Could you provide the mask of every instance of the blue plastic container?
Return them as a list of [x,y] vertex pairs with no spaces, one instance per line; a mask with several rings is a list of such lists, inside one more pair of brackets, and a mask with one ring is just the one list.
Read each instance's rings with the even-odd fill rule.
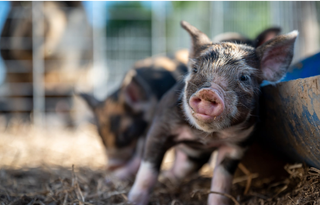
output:
[[297,79],[302,78],[312,77],[313,76],[320,75],[320,53],[318,53],[301,61],[291,66],[287,74],[284,79],[281,80],[281,82],[283,82]]
[[277,153],[281,153],[281,156],[285,156],[295,162],[304,162],[309,165],[320,168],[320,52],[292,66],[289,72],[283,80],[275,86],[269,85],[262,87],[261,107],[260,112],[261,117],[260,130],[261,139],[268,149],[274,149]]

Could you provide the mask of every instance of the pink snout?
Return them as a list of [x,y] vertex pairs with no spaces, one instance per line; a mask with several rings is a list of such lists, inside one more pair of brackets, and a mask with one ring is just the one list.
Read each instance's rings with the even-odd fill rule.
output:
[[224,108],[224,102],[216,90],[212,89],[203,89],[194,95],[190,98],[189,103],[190,107],[192,108],[194,112],[194,116],[200,120],[210,120],[214,119],[220,115],[223,112]]

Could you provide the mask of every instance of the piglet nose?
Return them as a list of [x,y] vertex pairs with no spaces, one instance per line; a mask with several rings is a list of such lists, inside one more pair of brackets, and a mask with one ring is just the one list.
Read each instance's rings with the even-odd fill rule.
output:
[[223,112],[224,108],[224,102],[217,92],[210,89],[206,89],[201,91],[200,91],[195,95],[190,98],[189,103],[190,107],[192,108],[195,113],[205,115],[212,117],[216,117],[220,115]]

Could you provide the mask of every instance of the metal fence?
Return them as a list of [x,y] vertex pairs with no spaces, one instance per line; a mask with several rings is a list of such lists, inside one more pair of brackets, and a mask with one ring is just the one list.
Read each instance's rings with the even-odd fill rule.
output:
[[89,88],[92,87],[91,83],[86,79],[92,67],[92,52],[93,48],[92,41],[92,28],[87,21],[87,17],[83,8],[81,2],[11,2],[11,7],[2,30],[0,42],[1,48],[1,54],[4,61],[6,72],[6,79],[0,88],[0,115],[9,121],[13,117],[17,116],[27,121],[32,121],[38,126],[45,126],[49,121],[48,126],[56,124],[66,124],[72,126],[77,112],[77,108],[72,97],[76,88],[80,86]]
[[[59,69],[60,75],[75,75],[77,79],[64,82],[62,77],[58,84],[69,84],[69,91],[62,97],[67,98],[72,96],[74,90],[92,92],[98,99],[103,99],[119,86],[124,75],[132,66],[135,61],[154,55],[166,55],[183,48],[188,48],[190,44],[189,36],[180,26],[180,21],[185,20],[196,26],[211,37],[224,32],[238,32],[252,38],[264,29],[271,26],[280,26],[283,34],[298,29],[300,33],[296,48],[294,62],[313,54],[319,51],[319,18],[318,13],[320,6],[319,2],[214,2],[93,2],[84,4],[87,12],[86,16],[92,24],[85,25],[87,20],[81,20],[85,29],[71,30],[69,35],[59,45],[64,57],[73,55],[81,50],[92,51],[92,58],[87,58],[89,63],[85,68],[87,72],[83,73],[77,62],[68,61],[68,65],[76,64],[71,68]],[[14,102],[21,104],[26,115],[31,112],[35,123],[41,125],[48,121],[48,116],[57,116],[57,109],[65,104],[58,103],[61,96],[57,90],[53,90],[52,95],[47,95],[47,88],[51,84],[48,80],[48,62],[55,63],[60,62],[57,58],[49,60],[45,57],[41,46],[46,40],[46,30],[41,31],[41,24],[39,19],[44,18],[40,11],[45,3],[35,2],[28,6],[16,8],[16,12],[9,13],[8,19],[18,17],[22,20],[28,18],[20,12],[30,8],[33,12],[30,36],[24,38],[24,46],[32,46],[32,69],[28,71],[32,73],[33,78],[29,84],[6,81],[0,87],[0,111],[3,116],[11,115],[15,111]],[[17,71],[18,65],[25,59],[6,60],[7,76]],[[66,106],[64,113],[73,112],[78,116],[84,112],[84,106],[79,106],[72,100],[70,105]],[[10,47],[7,42],[15,38],[22,38],[13,34],[1,39],[1,49],[17,49],[17,47]],[[68,26],[79,23],[79,19],[83,18],[83,10],[74,16],[68,20]],[[28,86],[32,87],[32,103],[29,96],[19,95],[13,95],[16,91],[22,92]],[[67,16],[74,12],[71,7],[64,7]],[[48,108],[51,99],[57,103],[51,103],[53,108]],[[52,19],[56,18],[57,14],[52,14]],[[86,31],[89,35],[83,35]],[[17,42],[14,46],[20,46]]]

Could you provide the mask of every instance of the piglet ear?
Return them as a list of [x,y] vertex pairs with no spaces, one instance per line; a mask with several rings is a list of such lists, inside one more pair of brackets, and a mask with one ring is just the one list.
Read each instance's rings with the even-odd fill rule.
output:
[[294,44],[296,39],[298,35],[298,31],[293,31],[285,35],[278,36],[262,45],[257,48],[256,51],[260,61],[260,67],[262,71],[262,79],[267,80],[272,82],[276,82],[280,80],[285,74],[292,61],[294,50]]
[[100,102],[99,100],[98,100],[93,96],[89,94],[83,93],[78,93],[79,96],[86,101],[86,102],[91,109],[94,110]]
[[192,47],[190,51],[190,55],[189,57],[193,58],[199,55],[200,51],[201,51],[203,46],[210,44],[212,44],[211,40],[203,33],[195,27],[188,23],[189,22],[181,21],[181,26],[190,34],[192,42]]
[[135,70],[130,70],[126,75],[123,81],[121,88],[123,95],[124,93],[124,98],[127,104],[135,110],[140,111],[143,104],[148,101],[150,94],[148,87],[149,88],[145,81],[139,76]]
[[254,47],[257,47],[274,38],[281,32],[281,28],[277,27],[272,27],[270,28],[269,28],[263,31],[258,35],[254,41]]

